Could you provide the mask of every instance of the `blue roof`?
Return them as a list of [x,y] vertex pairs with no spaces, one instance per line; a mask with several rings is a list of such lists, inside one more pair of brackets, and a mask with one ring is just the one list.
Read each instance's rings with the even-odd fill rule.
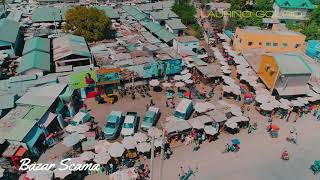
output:
[[20,26],[19,23],[13,20],[8,19],[6,18],[2,18],[4,19],[0,19],[0,41],[8,42],[13,43],[15,43],[18,36]]
[[320,62],[320,40],[309,40],[307,45],[306,52],[307,55],[312,58],[318,59]]
[[283,74],[289,75],[304,74],[310,74],[312,73],[312,69],[311,68],[307,63],[303,56],[298,54],[292,53],[280,53],[274,55],[274,58],[280,70],[280,73]]

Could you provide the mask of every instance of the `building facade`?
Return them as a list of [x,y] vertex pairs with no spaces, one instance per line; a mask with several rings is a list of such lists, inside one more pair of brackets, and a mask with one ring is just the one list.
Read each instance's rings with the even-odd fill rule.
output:
[[247,27],[243,29],[237,27],[234,37],[233,48],[238,52],[243,52],[247,50],[254,49],[260,49],[266,52],[279,52],[304,51],[305,45],[305,40],[306,36],[300,33],[291,31],[284,29],[280,30],[274,27],[270,30],[262,30],[257,27]]

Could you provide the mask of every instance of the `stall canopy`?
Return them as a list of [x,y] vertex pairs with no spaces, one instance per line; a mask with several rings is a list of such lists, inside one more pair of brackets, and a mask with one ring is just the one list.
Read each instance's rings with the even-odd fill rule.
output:
[[44,131],[39,128],[35,126],[34,127],[27,135],[24,139],[23,141],[26,143],[29,148],[32,148],[35,144],[38,139],[43,132]]
[[72,87],[68,86],[63,93],[59,96],[61,100],[68,102],[70,101],[73,94],[74,90]]

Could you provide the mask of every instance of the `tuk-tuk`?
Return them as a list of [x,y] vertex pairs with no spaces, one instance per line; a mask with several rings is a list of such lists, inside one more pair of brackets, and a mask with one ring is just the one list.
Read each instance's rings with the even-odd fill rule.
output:
[[89,113],[85,112],[79,111],[73,118],[70,123],[71,124],[74,126],[79,126],[77,125],[83,124],[87,122],[91,119],[91,115]]
[[174,116],[180,119],[182,119],[187,120],[190,116],[192,113],[193,109],[193,105],[192,100],[188,99],[184,99],[186,98],[182,99],[178,105],[174,114]]
[[314,164],[312,164],[310,168],[313,172],[313,174],[316,174],[320,172],[320,160],[316,160],[315,159]]

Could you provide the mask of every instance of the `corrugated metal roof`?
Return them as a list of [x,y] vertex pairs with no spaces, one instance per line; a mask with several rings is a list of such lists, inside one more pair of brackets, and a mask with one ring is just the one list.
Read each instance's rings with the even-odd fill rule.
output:
[[34,120],[39,121],[45,114],[48,110],[49,109],[48,107],[40,106],[33,106],[30,110],[23,118],[23,119],[28,120]]
[[312,4],[309,0],[275,0],[275,2],[279,7],[284,8],[289,8],[293,9],[291,8],[302,9],[314,9],[316,6]]
[[148,30],[158,36],[158,38],[166,42],[168,42],[174,39],[175,37],[175,35],[163,28],[160,24],[152,22],[145,22],[144,25],[147,29],[150,29]]
[[120,17],[117,10],[112,8],[111,6],[95,6],[96,8],[101,10],[105,11],[105,13],[108,17],[112,19],[116,19],[120,18]]
[[35,50],[44,52],[49,53],[50,53],[50,40],[46,38],[36,37],[33,38],[27,41],[26,42],[24,46],[23,55],[24,55],[30,52]]
[[123,6],[122,9],[127,13],[134,18],[139,21],[146,19],[147,19],[147,15],[142,12],[135,7],[131,6]]
[[50,54],[39,51],[33,51],[23,56],[22,57],[20,64],[19,63],[18,73],[22,73],[28,70],[33,69],[40,69],[46,71],[50,71]]
[[23,13],[21,12],[23,11],[17,10],[13,10],[15,11],[10,11],[10,12],[7,17],[9,19],[14,21],[19,22]]
[[281,54],[275,54],[274,57],[277,64],[280,70],[280,73],[283,74],[311,74],[312,72],[312,70],[306,62],[304,58],[300,55],[296,54],[291,54],[283,53]]
[[10,94],[6,95],[1,95],[0,98],[0,108],[1,110],[5,109],[9,109],[14,107],[15,105],[15,99],[16,95],[14,94]]
[[179,18],[179,16],[175,13],[169,9],[164,9],[164,10],[153,12],[150,13],[150,17],[151,15],[153,19],[158,20],[167,20],[173,18]]
[[182,23],[180,19],[174,19],[170,20],[166,20],[165,22],[170,28],[174,30],[181,29],[186,29],[187,27]]
[[11,43],[15,43],[19,32],[19,27],[20,27],[19,23],[13,20],[8,19],[6,18],[2,18],[4,19],[0,19],[0,41],[10,42]]
[[80,36],[70,35],[65,35],[67,36],[60,37],[53,40],[53,60],[56,61],[60,60],[72,54],[89,58],[91,58],[91,54],[88,47],[86,42],[84,38]]
[[4,139],[21,142],[24,138],[36,124],[38,122],[34,121],[30,121],[22,119],[17,119],[11,120],[1,119],[0,124],[0,137]]
[[35,22],[46,22],[61,21],[65,19],[65,14],[67,10],[70,7],[64,7],[60,8],[54,7],[49,7],[43,6],[34,9],[32,15],[32,21]]
[[66,87],[68,85],[62,84],[52,84],[54,85],[43,86],[30,88],[28,92],[23,95],[20,99],[18,99],[16,103],[19,104],[32,105],[41,106],[50,107],[62,92]]

